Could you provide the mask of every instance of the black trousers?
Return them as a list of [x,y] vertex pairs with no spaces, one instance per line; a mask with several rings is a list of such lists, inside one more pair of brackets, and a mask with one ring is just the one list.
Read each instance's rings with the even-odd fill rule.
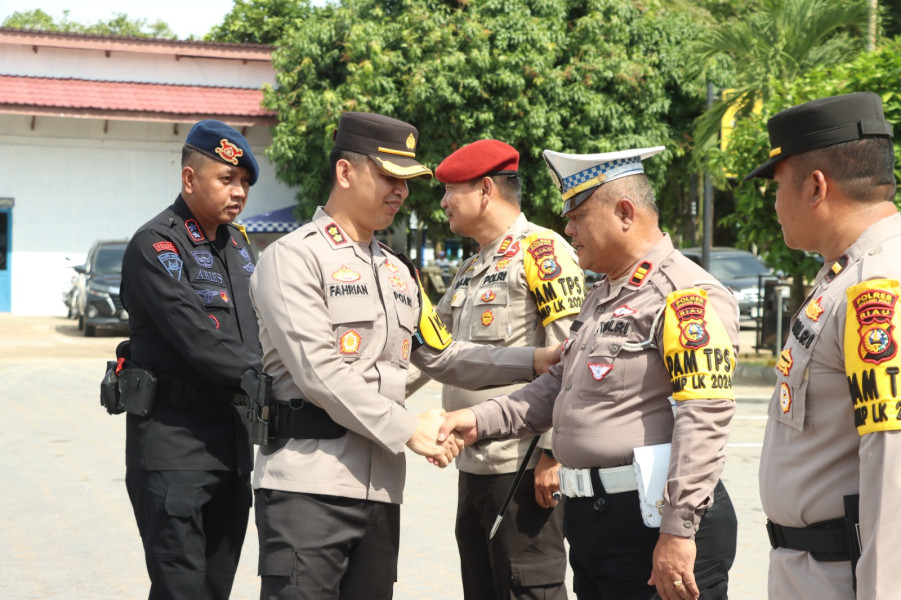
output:
[[458,483],[458,503],[456,525],[456,535],[461,562],[462,581],[465,600],[564,600],[567,596],[565,584],[566,554],[563,537],[563,507],[561,502],[555,509],[544,509],[537,504],[534,497],[534,470],[527,470],[513,497],[495,537],[489,540],[489,533],[516,474],[478,475],[460,472]]
[[150,471],[126,469],[126,485],[144,548],[146,566],[151,582],[149,600],[226,600],[231,591],[246,531],[252,497],[249,475],[239,476],[227,471]]
[[[570,563],[574,572],[573,587],[579,600],[648,600],[658,597],[654,588],[647,585],[652,569],[653,551],[659,537],[659,529],[645,527],[640,516],[637,491],[609,495],[602,491],[593,498],[571,498],[566,500],[565,515],[565,532],[570,545]],[[695,539],[697,550],[694,573],[703,600],[723,600],[727,599],[728,573],[736,553],[737,522],[733,506],[722,482],[718,482],[714,492],[714,501],[703,517]]]
[[391,600],[397,575],[400,526],[400,505],[332,496],[259,489],[255,491],[255,514],[260,546],[259,571],[261,578],[261,600]]

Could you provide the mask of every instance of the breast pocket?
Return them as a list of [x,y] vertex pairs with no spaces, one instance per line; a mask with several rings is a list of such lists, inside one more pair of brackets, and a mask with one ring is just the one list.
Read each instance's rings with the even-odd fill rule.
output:
[[335,339],[335,346],[346,362],[352,362],[361,358],[368,358],[380,345],[375,338],[375,324],[377,313],[374,305],[370,298],[353,301],[346,301],[330,302],[329,308]]
[[497,342],[505,339],[511,332],[508,326],[509,312],[509,294],[506,285],[499,285],[495,284],[490,286],[484,286],[476,290],[476,294],[473,300],[472,322],[470,324],[470,340],[484,342]]
[[625,390],[626,372],[628,368],[628,361],[622,350],[622,345],[626,338],[611,338],[604,336],[596,336],[587,352],[587,360],[585,365],[574,365],[574,369],[585,369],[587,373],[587,378],[582,379],[588,383],[582,391],[583,400],[594,403],[601,402],[616,402],[623,397]]
[[799,431],[803,431],[806,412],[806,400],[809,381],[809,366],[814,344],[809,348],[799,344],[792,337],[781,353],[775,368],[777,379],[773,400],[770,404],[768,410],[768,416]]

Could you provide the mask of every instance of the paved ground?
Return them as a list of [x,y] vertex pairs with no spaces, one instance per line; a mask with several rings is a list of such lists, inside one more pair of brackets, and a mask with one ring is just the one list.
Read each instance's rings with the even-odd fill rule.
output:
[[[0,436],[0,598],[12,600],[39,599],[108,600],[145,597],[148,584],[140,544],[124,485],[124,418],[109,416],[99,405],[99,383],[105,363],[122,337],[81,338],[73,321],[58,317],[16,317],[0,313],[0,402],[6,422]],[[402,513],[402,539],[396,600],[458,600],[461,596],[453,525],[455,505],[455,474],[452,468],[440,471],[414,455],[408,460],[407,497]],[[756,476],[765,419],[765,402],[771,390],[765,386],[738,386],[739,405],[724,478],[739,515],[738,555],[732,571],[731,597],[743,600],[764,600],[768,546],[759,502]],[[258,598],[256,531],[251,522],[232,597],[241,600]],[[431,383],[409,399],[410,409],[417,412],[440,403],[440,387]]]

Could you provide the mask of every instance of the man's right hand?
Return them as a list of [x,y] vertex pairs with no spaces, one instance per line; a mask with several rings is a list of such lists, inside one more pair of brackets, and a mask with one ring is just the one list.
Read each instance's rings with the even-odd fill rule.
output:
[[466,408],[445,414],[445,419],[439,430],[438,437],[438,442],[443,442],[454,434],[461,437],[465,446],[471,446],[478,440],[477,429],[477,424],[475,413],[470,409]]
[[537,377],[548,372],[552,366],[560,361],[562,355],[563,343],[558,343],[542,348],[535,348],[533,356],[533,370]]
[[443,438],[439,439],[439,429],[445,419],[445,410],[436,408],[427,410],[420,415],[416,429],[406,445],[416,453],[426,457],[429,461],[440,467],[445,467],[459,454],[462,444],[456,442],[454,438],[449,439]]

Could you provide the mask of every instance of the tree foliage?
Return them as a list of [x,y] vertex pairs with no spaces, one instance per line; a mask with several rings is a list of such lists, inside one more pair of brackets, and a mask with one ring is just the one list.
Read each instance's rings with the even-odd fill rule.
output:
[[215,26],[203,39],[213,42],[246,43],[273,45],[278,43],[283,33],[300,25],[310,14],[310,0],[235,0],[234,5],[221,24]]
[[[864,53],[845,63],[815,68],[787,83],[773,82],[773,95],[764,102],[761,113],[747,117],[737,123],[726,152],[716,150],[712,152],[712,165],[719,172],[729,172],[743,175],[767,160],[769,147],[766,122],[772,116],[785,108],[818,98],[860,91],[871,91],[881,95],[887,120],[895,126],[896,181],[901,175],[901,144],[896,133],[901,123],[901,93],[898,89],[898,82],[901,78],[901,36],[885,43],[874,52]],[[820,264],[801,252],[790,250],[784,244],[774,210],[775,188],[773,182],[758,179],[746,182],[739,181],[734,191],[737,205],[736,213],[729,218],[730,223],[738,229],[743,244],[748,247],[755,245],[771,266],[809,278],[816,273]]]
[[[648,163],[648,174],[660,190],[667,164],[673,160],[672,140],[682,137],[691,119],[681,112],[673,113],[673,97],[690,98],[698,109],[702,103],[699,84],[692,95],[683,70],[686,45],[698,28],[686,13],[675,14],[662,10],[662,3],[621,0],[484,0],[458,3],[435,0],[347,0],[341,4],[315,8],[284,35],[274,59],[279,85],[266,93],[266,105],[278,113],[278,122],[268,154],[283,181],[300,187],[301,213],[308,214],[328,196],[328,154],[339,115],[348,110],[380,112],[415,124],[420,132],[419,160],[433,167],[456,148],[481,138],[499,138],[515,146],[521,153],[520,171],[524,182],[524,207],[531,218],[558,228],[561,200],[551,182],[540,154],[543,149],[588,153],[664,144],[671,149]],[[407,207],[429,223],[444,221],[439,183],[413,183]]]
[[165,22],[159,20],[153,23],[149,23],[144,19],[130,19],[125,13],[115,13],[109,20],[87,25],[71,21],[68,17],[69,11],[63,11],[63,17],[58,21],[42,10],[38,9],[32,11],[14,12],[1,23],[3,27],[12,28],[59,32],[105,35],[112,35],[130,37],[145,37],[159,39],[178,39],[176,35]]

